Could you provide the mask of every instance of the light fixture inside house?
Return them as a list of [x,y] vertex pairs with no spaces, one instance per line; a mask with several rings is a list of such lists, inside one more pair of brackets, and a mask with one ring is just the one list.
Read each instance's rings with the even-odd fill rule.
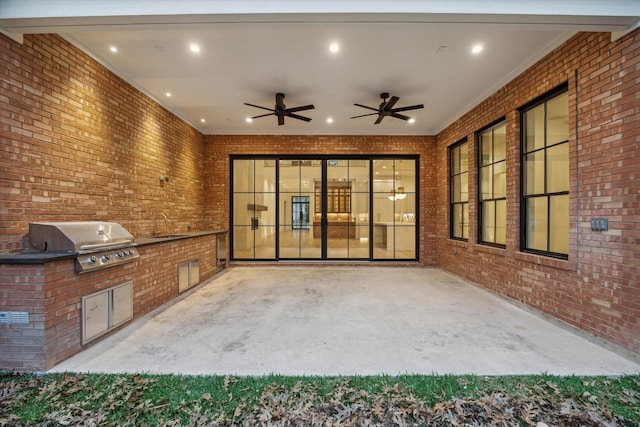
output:
[[326,122],[330,124],[333,123],[333,118],[329,117],[330,118],[327,118]]
[[339,44],[334,42],[335,43],[331,43],[329,47],[330,52],[335,53],[337,53],[340,49],[340,48]]
[[483,51],[483,47],[481,44],[477,44],[472,47],[471,52],[474,54],[478,54]]
[[167,92],[165,93],[166,97],[171,97],[172,96],[171,92]]
[[407,195],[404,191],[404,187],[398,187],[398,189],[396,190],[392,189],[389,194],[388,198],[392,201],[400,200],[405,199]]
[[110,48],[109,48],[111,52],[116,53],[118,52],[118,48],[115,46],[110,46]]
[[412,124],[415,123],[415,118],[410,118],[408,121],[408,123]]
[[201,123],[205,123],[206,121],[206,119],[202,118],[200,120]]
[[200,51],[200,46],[194,43],[190,45],[190,51],[194,53],[199,53]]
[[246,123],[252,123],[253,119],[252,121],[252,118],[248,117],[245,119]]

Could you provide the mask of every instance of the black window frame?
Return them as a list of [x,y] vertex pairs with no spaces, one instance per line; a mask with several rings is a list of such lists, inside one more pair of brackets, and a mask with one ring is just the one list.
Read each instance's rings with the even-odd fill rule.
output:
[[[497,201],[504,201],[506,210],[507,198],[506,182],[505,187],[504,197],[495,197],[494,191],[495,182],[492,189],[492,197],[483,198],[482,185],[482,173],[484,168],[491,167],[492,172],[495,164],[504,163],[505,175],[507,171],[507,143],[505,134],[505,156],[503,160],[495,161],[495,156],[492,154],[493,161],[489,164],[483,165],[482,158],[482,136],[490,131],[492,132],[497,128],[504,126],[506,135],[506,118],[502,117],[481,129],[476,132],[477,156],[477,207],[478,224],[477,231],[477,240],[479,244],[502,248],[506,248],[506,243],[500,243],[483,240],[484,232],[483,202],[494,202],[496,211],[494,214],[494,229],[497,221]],[[494,152],[494,142],[492,137],[492,153]],[[506,221],[507,212],[505,212],[505,228],[508,221]]]
[[[547,155],[549,149],[565,144],[570,148],[570,128],[566,140],[547,145],[547,127],[546,104],[558,97],[568,92],[568,82],[565,82],[539,97],[526,104],[519,109],[520,117],[520,227],[520,251],[560,259],[568,259],[569,253],[562,253],[550,251],[551,229],[549,225],[551,216],[551,205],[550,201],[553,196],[566,196],[570,197],[570,193],[569,189],[565,191],[547,192],[547,168],[548,166]],[[528,247],[528,200],[535,198],[547,198],[547,223],[546,250],[533,249]],[[530,151],[526,151],[527,136],[526,127],[526,113],[543,104],[545,105],[545,127],[544,144],[542,148],[538,148]],[[544,193],[526,194],[527,179],[526,170],[526,156],[536,152],[540,152],[544,153]],[[570,107],[568,104],[567,114],[570,118]],[[570,182],[569,181],[567,188],[569,188]]]
[[[467,216],[470,222],[469,211],[469,181],[468,181],[470,169],[469,154],[469,143],[466,137],[456,142],[448,147],[449,169],[449,213],[450,223],[449,238],[462,241],[468,241],[469,225],[467,223],[467,237],[464,237],[464,232],[465,226],[463,221],[461,224],[462,235],[457,237],[454,233],[455,229],[454,223],[455,219],[454,209],[458,205],[462,206],[462,216],[464,219],[464,212],[466,206]],[[463,175],[463,173],[467,175],[467,201],[455,201],[454,193],[455,187],[454,185],[455,177]],[[464,171],[460,171],[454,172],[454,151],[466,144],[467,148],[467,169]],[[458,161],[461,166],[460,157],[459,155]]]

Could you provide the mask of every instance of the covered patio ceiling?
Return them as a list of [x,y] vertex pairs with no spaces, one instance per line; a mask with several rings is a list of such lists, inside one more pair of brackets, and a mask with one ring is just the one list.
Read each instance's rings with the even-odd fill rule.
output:
[[[636,0],[595,1],[430,1],[208,1],[202,0],[162,1],[129,0],[89,1],[3,0],[0,4],[0,28],[19,42],[26,33],[58,33],[109,69],[205,134],[269,134],[434,135],[579,31],[612,32],[614,38],[636,27],[640,16],[640,7]],[[316,108],[297,113],[312,120],[308,122],[287,117],[282,127],[273,115],[247,122],[246,118],[270,112],[244,103],[274,108],[276,92],[284,93],[287,108],[311,104]],[[424,108],[404,112],[414,123],[387,116],[375,126],[376,112],[353,104],[378,108],[382,91],[399,98],[395,108],[424,103]],[[372,116],[350,119],[371,112]]]

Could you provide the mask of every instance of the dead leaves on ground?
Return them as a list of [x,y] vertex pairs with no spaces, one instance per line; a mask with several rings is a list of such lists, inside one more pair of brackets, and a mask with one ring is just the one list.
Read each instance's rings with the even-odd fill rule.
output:
[[[563,426],[590,426],[607,427],[633,425],[601,403],[614,397],[597,388],[597,384],[585,382],[584,387],[593,390],[567,396],[553,381],[544,381],[528,386],[511,395],[502,390],[490,391],[480,398],[456,397],[429,406],[402,382],[383,387],[380,392],[372,393],[356,387],[353,379],[346,378],[338,380],[327,390],[321,390],[315,381],[298,382],[290,387],[280,384],[269,385],[256,393],[257,399],[234,398],[234,393],[242,392],[242,380],[232,376],[224,377],[221,393],[214,396],[207,392],[195,396],[189,389],[180,401],[172,402],[166,397],[153,399],[150,390],[158,387],[156,378],[133,375],[121,375],[96,385],[95,376],[90,382],[85,375],[64,374],[46,382],[44,377],[14,376],[0,380],[0,426],[32,425],[15,415],[15,409],[28,398],[43,406],[43,419],[35,424],[43,426],[100,426],[107,425],[130,426],[158,425],[167,426],[306,426],[314,427],[351,426]],[[640,407],[640,382],[635,382],[638,387],[624,388],[615,398],[631,407]]]

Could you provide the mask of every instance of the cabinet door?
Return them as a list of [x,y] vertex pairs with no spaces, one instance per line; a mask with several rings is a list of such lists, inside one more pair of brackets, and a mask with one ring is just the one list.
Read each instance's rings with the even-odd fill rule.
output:
[[109,326],[109,291],[105,291],[99,293],[87,296],[82,298],[83,316],[83,343],[84,343],[101,334],[108,330]]
[[112,289],[112,308],[111,327],[117,326],[133,318],[133,309],[132,286],[130,282]]
[[185,290],[189,287],[189,262],[185,262],[178,265],[178,291],[181,292]]
[[199,283],[200,282],[199,267],[199,261],[200,260],[197,259],[190,261],[190,263],[189,286],[193,286]]

